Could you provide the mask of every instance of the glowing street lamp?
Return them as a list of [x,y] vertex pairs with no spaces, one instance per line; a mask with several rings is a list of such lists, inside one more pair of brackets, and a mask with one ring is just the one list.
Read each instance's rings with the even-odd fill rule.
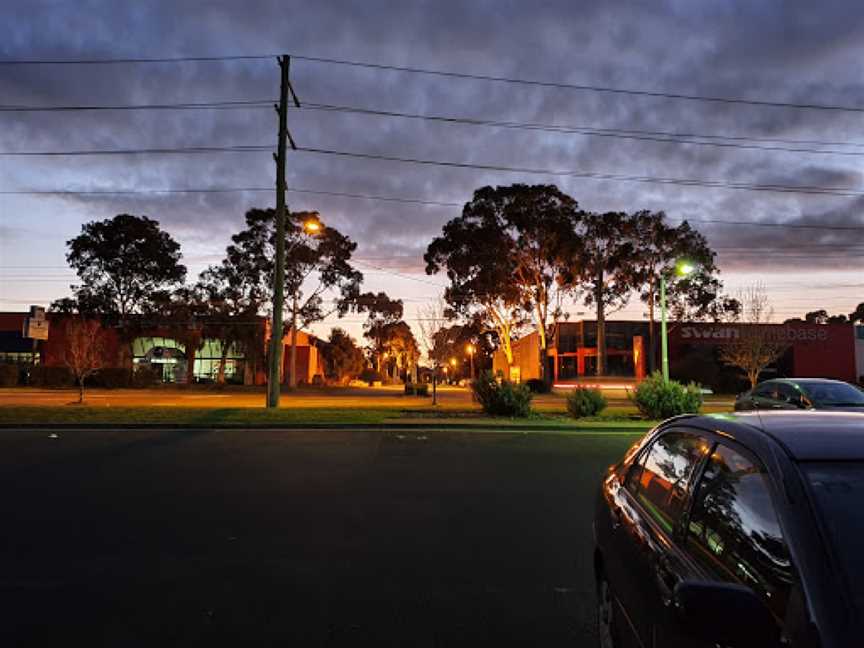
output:
[[[664,383],[669,383],[669,367],[668,346],[667,323],[666,290],[666,281],[665,274],[661,272],[660,281],[661,333],[661,356],[662,374]],[[691,263],[685,260],[679,260],[675,265],[675,274],[682,277],[690,274],[695,271],[696,267]]]
[[474,377],[474,366],[473,359],[476,349],[474,345],[469,342],[466,346],[466,351],[469,355],[470,369],[470,377],[473,381]]

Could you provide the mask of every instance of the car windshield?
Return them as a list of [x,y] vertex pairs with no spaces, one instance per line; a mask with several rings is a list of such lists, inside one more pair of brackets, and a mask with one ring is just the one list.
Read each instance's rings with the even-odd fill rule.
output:
[[[864,461],[860,462],[809,463],[804,465],[804,469],[815,496],[827,532],[840,565],[840,572],[849,575],[859,575],[864,573],[864,553],[860,549],[860,540],[864,533],[864,507],[859,506],[864,494]],[[847,578],[858,612],[864,612],[864,582],[858,577]]]
[[816,404],[828,406],[864,406],[864,391],[846,383],[816,383],[805,385],[805,388],[811,398]]

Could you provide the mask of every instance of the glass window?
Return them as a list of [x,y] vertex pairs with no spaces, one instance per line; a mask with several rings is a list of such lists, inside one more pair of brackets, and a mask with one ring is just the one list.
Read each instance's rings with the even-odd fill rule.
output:
[[777,394],[780,401],[787,403],[796,404],[800,403],[802,394],[793,386],[785,383],[780,383],[777,388]]
[[753,395],[764,398],[775,399],[776,397],[776,384],[768,382],[757,386],[755,390],[753,391]]
[[851,385],[844,383],[827,383],[822,383],[806,384],[806,387],[813,401],[820,405],[827,406],[864,406],[864,391]]
[[864,554],[860,549],[860,542],[864,534],[864,508],[860,504],[864,495],[864,462],[823,463],[804,464],[804,470],[815,496],[822,519],[842,571],[847,577],[848,585],[851,589],[858,612],[864,614],[864,582],[858,575],[864,573]]
[[635,480],[631,488],[635,489],[636,498],[649,512],[654,519],[669,533],[673,533],[687,500],[688,486],[693,471],[710,447],[706,440],[692,434],[676,432],[672,432],[663,435],[655,441],[645,456],[641,471],[630,477]]
[[687,549],[691,556],[717,580],[742,583],[754,590],[780,619],[784,617],[789,588],[792,581],[791,562],[771,498],[766,474],[758,464],[725,446],[719,445],[710,458],[698,487],[688,526]]

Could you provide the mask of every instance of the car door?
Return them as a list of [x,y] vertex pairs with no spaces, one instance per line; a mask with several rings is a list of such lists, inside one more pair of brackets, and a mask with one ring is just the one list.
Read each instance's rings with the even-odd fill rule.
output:
[[743,584],[753,590],[770,609],[781,630],[789,596],[795,577],[788,548],[779,521],[768,474],[757,458],[736,444],[720,440],[711,454],[695,488],[692,504],[686,516],[683,545],[686,553],[703,579]]
[[[693,571],[675,539],[682,531],[682,517],[688,505],[694,476],[710,450],[711,443],[698,432],[676,428],[664,432],[645,449],[626,476],[625,487],[628,503],[619,511],[620,524],[616,533],[615,550],[618,578],[612,585],[626,616],[629,625],[642,646],[673,645],[656,643],[658,631],[666,627],[675,628],[667,622],[674,584]],[[679,638],[669,635],[669,639],[677,642]],[[663,631],[664,636],[671,634]]]

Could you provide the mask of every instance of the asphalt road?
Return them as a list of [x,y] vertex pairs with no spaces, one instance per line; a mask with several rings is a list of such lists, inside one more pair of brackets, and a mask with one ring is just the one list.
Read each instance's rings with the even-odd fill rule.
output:
[[438,432],[242,431],[62,431],[53,439],[50,431],[1,431],[0,441],[0,646],[260,646],[425,646],[592,645],[595,639],[591,561],[591,516],[601,472],[635,439],[631,436]]

